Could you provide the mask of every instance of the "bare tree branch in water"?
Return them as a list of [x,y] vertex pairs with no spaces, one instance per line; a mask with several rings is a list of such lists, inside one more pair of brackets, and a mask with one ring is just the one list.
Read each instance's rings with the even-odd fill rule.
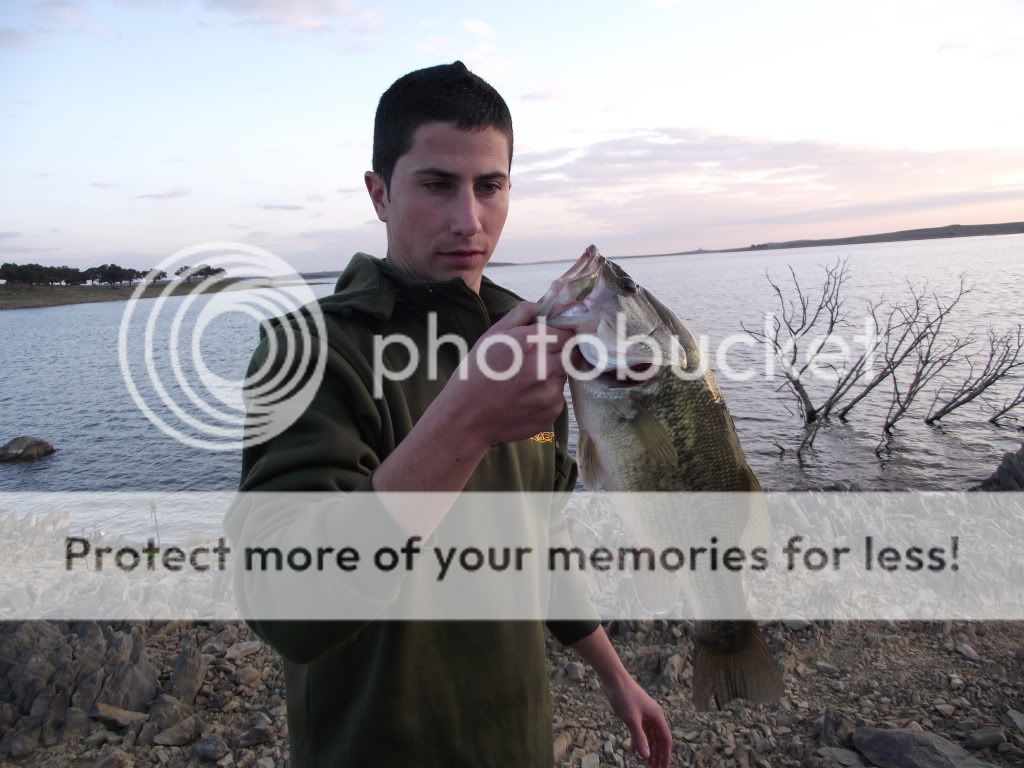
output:
[[1016,369],[1024,366],[1024,328],[1018,324],[1016,328],[998,336],[991,328],[988,332],[989,346],[987,358],[980,372],[975,373],[975,363],[969,359],[970,368],[967,378],[942,403],[943,389],[936,393],[931,409],[924,421],[928,424],[933,424],[950,413],[977,398],[993,385],[1004,378]]
[[961,275],[959,288],[954,296],[948,299],[942,299],[933,293],[934,315],[929,314],[926,306],[925,287],[918,289],[908,282],[910,297],[908,302],[895,305],[889,312],[884,329],[878,331],[883,348],[881,355],[883,361],[877,373],[836,414],[844,422],[851,410],[888,378],[926,341],[932,338],[945,319],[969,291],[965,286],[963,274]]
[[[896,372],[896,349],[887,350],[886,364],[891,369],[892,398],[883,427],[884,436],[891,435],[894,426],[906,413],[912,404],[932,379],[953,362],[965,348],[975,341],[972,337],[961,338],[955,335],[949,340],[940,343],[939,339],[947,312],[932,318],[926,316],[912,321],[912,334],[921,338],[914,346],[914,366],[907,380],[902,383]],[[887,438],[883,437],[879,450]],[[908,318],[911,310],[905,309]]]
[[[847,313],[844,309],[841,288],[848,278],[847,259],[841,259],[831,266],[825,267],[825,276],[818,295],[814,298],[803,290],[793,268],[789,267],[795,297],[786,298],[781,286],[765,274],[779,302],[780,313],[767,315],[764,330],[751,330],[741,323],[741,328],[756,341],[767,346],[780,364],[785,385],[796,398],[804,424],[812,424],[828,415],[839,399],[828,397],[820,404],[815,406],[804,379],[838,326],[845,324]],[[853,366],[835,372],[845,391],[855,382],[863,367],[863,360],[860,369]],[[808,340],[809,334],[818,328],[822,329],[816,340]],[[805,351],[805,359],[800,363],[801,351]],[[877,304],[870,309],[874,318]]]
[[995,424],[1012,409],[1016,408],[1024,403],[1024,385],[1022,385],[1019,391],[1012,397],[1008,400],[1004,402],[1002,406],[989,418],[989,422]]

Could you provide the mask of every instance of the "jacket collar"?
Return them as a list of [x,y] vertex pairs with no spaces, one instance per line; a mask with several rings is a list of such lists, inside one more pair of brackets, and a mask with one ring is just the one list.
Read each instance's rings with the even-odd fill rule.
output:
[[486,277],[482,278],[479,296],[472,291],[460,277],[447,281],[430,281],[412,280],[388,262],[358,251],[337,281],[334,294],[321,300],[321,305],[326,312],[337,311],[345,312],[358,311],[383,320],[391,318],[396,302],[405,301],[426,306],[435,305],[439,302],[481,302],[493,322],[523,300],[514,293],[494,283]]

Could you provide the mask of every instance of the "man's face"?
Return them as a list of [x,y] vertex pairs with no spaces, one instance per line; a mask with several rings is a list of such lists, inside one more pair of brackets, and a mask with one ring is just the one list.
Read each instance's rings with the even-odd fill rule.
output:
[[386,190],[383,179],[374,172],[365,173],[365,182],[379,219],[386,223],[389,261],[415,279],[442,281],[460,276],[472,290],[479,291],[482,273],[496,246],[507,216],[509,203],[509,148],[507,138],[494,127],[472,132],[460,130],[450,123],[433,122],[422,125],[415,130],[411,149],[397,160],[391,179],[390,190]]

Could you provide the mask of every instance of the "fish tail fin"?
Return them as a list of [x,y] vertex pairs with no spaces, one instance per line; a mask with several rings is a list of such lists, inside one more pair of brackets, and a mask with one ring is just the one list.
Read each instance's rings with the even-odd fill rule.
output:
[[758,630],[755,621],[727,623],[741,626],[733,630],[730,643],[716,642],[698,627],[695,640],[693,668],[693,699],[697,711],[710,711],[713,700],[719,709],[730,700],[740,698],[760,704],[776,701],[785,693],[782,673]]

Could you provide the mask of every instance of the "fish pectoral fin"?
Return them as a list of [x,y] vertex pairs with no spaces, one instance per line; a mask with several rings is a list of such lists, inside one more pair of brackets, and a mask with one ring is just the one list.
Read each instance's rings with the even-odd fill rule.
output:
[[599,490],[601,485],[600,468],[595,443],[586,432],[580,431],[577,446],[577,462],[581,478],[586,488],[591,491]]
[[702,638],[699,625],[694,649],[693,672],[693,701],[697,711],[709,711],[714,700],[719,709],[732,699],[740,698],[758,704],[770,703],[779,699],[785,692],[781,671],[758,630],[755,622],[737,622],[736,643],[716,643],[710,638]]
[[636,404],[636,414],[632,420],[636,434],[643,447],[645,453],[651,461],[658,465],[669,467],[675,467],[678,463],[678,455],[673,443],[671,435],[654,415],[644,405]]

